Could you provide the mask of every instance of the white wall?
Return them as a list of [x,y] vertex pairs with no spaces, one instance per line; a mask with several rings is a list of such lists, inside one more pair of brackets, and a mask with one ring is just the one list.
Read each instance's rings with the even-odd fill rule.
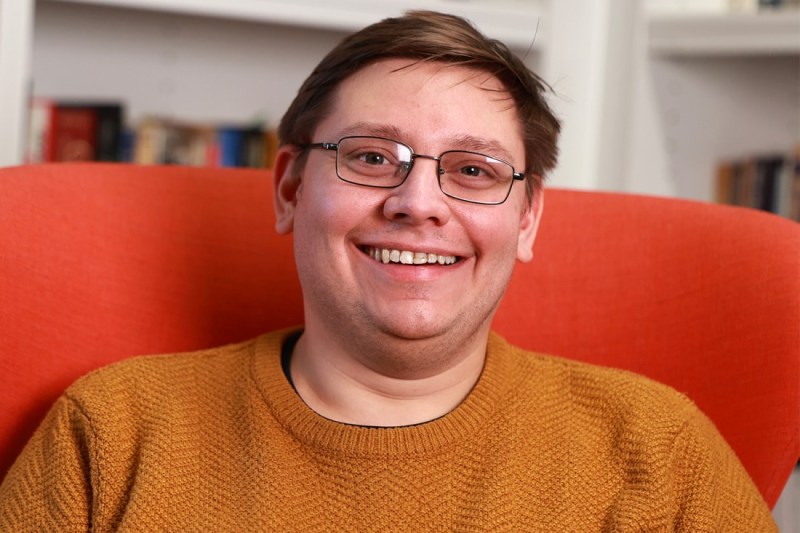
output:
[[[720,157],[770,150],[785,150],[800,140],[800,71],[797,53],[780,57],[665,57],[654,55],[649,48],[647,15],[640,0],[503,0],[499,5],[542,14],[538,34],[531,23],[516,21],[515,50],[554,87],[553,107],[563,122],[560,162],[550,181],[554,186],[627,191],[711,200],[714,167]],[[176,14],[74,3],[37,0],[32,57],[34,94],[62,98],[123,99],[127,104],[132,125],[147,113],[196,121],[243,123],[261,119],[274,126],[309,71],[346,31]],[[4,90],[0,78],[0,111],[19,108],[19,94]],[[467,2],[436,0],[459,9],[479,7],[484,0]],[[34,0],[0,0],[1,5],[32,5]],[[0,150],[16,149],[7,142],[0,142]],[[527,51],[527,34],[536,44]],[[0,43],[8,40],[8,31],[0,33]],[[412,0],[392,0],[393,7]],[[360,0],[347,0],[351,10]]]
[[[261,118],[274,125],[288,106],[298,87],[324,54],[346,35],[345,31],[264,23],[79,4],[39,1],[36,10],[33,55],[34,94],[58,98],[121,99],[128,103],[129,119],[133,124],[148,113],[188,120],[244,122]],[[518,49],[530,65],[536,66],[538,52]],[[536,27],[531,27],[529,36],[533,39]],[[531,2],[533,10],[539,2]]]
[[34,94],[57,98],[120,99],[126,102],[131,124],[150,114],[187,120],[221,122],[245,122],[261,119],[274,126],[305,77],[327,51],[345,35],[340,32],[124,9],[45,2],[37,4],[33,56]]
[[[225,122],[247,122],[259,119],[275,126],[301,83],[316,64],[347,32],[337,30],[283,25],[62,2],[39,1],[36,8],[32,64],[35,95],[64,99],[105,99],[126,101],[129,124],[134,125],[148,114],[192,121]],[[526,37],[519,38],[512,49],[533,69],[540,70],[544,53],[541,49],[546,29],[542,28],[537,36],[536,24],[531,24]],[[541,0],[516,0],[529,5],[525,12],[537,13],[542,11]]]
[[544,56],[543,76],[555,89],[554,107],[562,122],[561,156],[559,165],[553,175],[552,184],[557,186],[596,189],[619,189],[623,187],[631,89],[629,81],[631,74],[631,42],[638,6],[637,0],[559,0],[552,3],[547,39],[547,52]]

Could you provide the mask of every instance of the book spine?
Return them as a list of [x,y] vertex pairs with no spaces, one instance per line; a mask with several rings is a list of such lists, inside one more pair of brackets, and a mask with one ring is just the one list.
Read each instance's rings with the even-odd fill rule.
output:
[[715,198],[716,202],[754,208],[774,213],[800,222],[800,145],[790,154],[766,154],[745,159],[722,161],[716,166]]
[[793,159],[791,164],[792,168],[792,178],[791,195],[789,217],[791,219],[800,222],[800,148],[798,148]]
[[91,161],[95,159],[96,149],[96,116],[93,109],[82,107],[69,107],[57,105],[55,116],[55,161]]
[[122,146],[123,106],[119,103],[61,101],[40,97],[31,98],[26,161],[30,163],[82,160],[118,161],[122,159]]
[[217,135],[217,139],[219,146],[219,166],[224,167],[236,167],[243,166],[245,145],[243,132],[237,128],[223,127],[218,130]]
[[123,130],[122,105],[99,105],[93,107],[96,115],[97,126],[96,133],[96,160],[101,161],[122,161],[122,144]]
[[52,100],[41,98],[33,98],[30,105],[28,128],[28,138],[25,161],[29,164],[33,164],[52,161],[54,156],[53,136],[54,120],[54,104]]
[[122,151],[130,155],[122,157],[126,160],[141,164],[170,164],[192,166],[269,168],[273,165],[278,146],[277,133],[273,130],[266,130],[259,126],[241,127],[228,125],[224,126],[183,122],[159,117],[149,117],[140,121],[135,128],[122,135],[126,147]]

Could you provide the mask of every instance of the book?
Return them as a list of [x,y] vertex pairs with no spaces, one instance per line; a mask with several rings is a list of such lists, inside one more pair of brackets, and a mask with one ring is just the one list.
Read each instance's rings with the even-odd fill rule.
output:
[[800,222],[800,145],[791,153],[784,154],[778,153],[764,154],[743,158],[721,161],[717,164],[715,180],[715,202],[748,207],[774,213]]
[[647,9],[652,14],[721,14],[731,12],[755,11],[758,7],[759,0],[647,0]]
[[54,160],[54,147],[52,135],[54,122],[55,104],[52,100],[45,98],[33,98],[30,104],[27,141],[25,161],[29,164],[44,162]]
[[267,133],[259,126],[247,126],[243,127],[233,126],[226,126],[218,128],[219,156],[219,166],[228,167],[239,167],[264,168],[268,166],[268,147]]
[[[777,176],[775,192],[775,212],[780,215],[788,218],[792,218],[793,184],[795,173],[800,171],[800,161],[791,157],[787,157],[783,162],[783,164]],[[797,167],[797,172],[794,168]],[[800,178],[800,173],[797,177]]]
[[119,161],[121,157],[121,143],[123,116],[123,105],[115,102],[88,102],[62,101],[46,98],[36,97],[31,100],[28,125],[28,142],[26,152],[26,162],[31,163],[63,161]]
[[218,151],[215,128],[207,125],[183,123],[178,121],[154,117],[147,117],[141,121],[136,129],[132,134],[132,162],[140,164],[168,164],[192,166],[217,166]]
[[736,180],[737,174],[736,162],[730,161],[724,161],[718,164],[716,174],[716,179],[715,202],[725,204],[736,204],[735,192],[737,188]]
[[243,157],[242,166],[253,168],[262,168],[266,167],[267,149],[265,142],[265,131],[260,127],[250,127],[242,130],[243,138]]
[[786,160],[783,155],[765,155],[755,159],[753,194],[753,199],[752,206],[757,209],[772,212],[777,212],[778,200],[776,196],[777,188],[777,183],[780,172]]
[[92,108],[96,116],[97,121],[96,140],[96,161],[120,161],[122,157],[121,151],[123,127],[123,109],[121,104],[113,103],[92,105]]
[[761,9],[795,9],[800,7],[800,0],[758,0],[758,8]]
[[731,12],[748,13],[754,13],[760,10],[793,9],[800,7],[800,0],[647,0],[646,7],[651,14],[722,14]]
[[142,164],[170,164],[195,166],[270,168],[273,163],[277,146],[277,133],[258,126],[217,125],[189,122],[160,117],[145,117],[136,127],[123,136],[125,144],[124,152],[131,154],[129,158],[131,162]]
[[790,165],[791,186],[786,185],[791,191],[791,199],[789,200],[788,213],[788,218],[800,222],[800,145],[795,150]]
[[218,129],[217,134],[217,140],[219,147],[219,153],[218,166],[225,167],[238,167],[245,166],[245,161],[247,155],[246,150],[245,134],[243,130],[233,127],[223,127]]
[[274,166],[276,156],[279,146],[279,141],[276,129],[270,129],[265,131],[264,138],[264,150],[265,154],[264,159],[264,168],[273,168]]
[[91,115],[94,126],[93,142],[94,152],[91,160],[100,161],[121,161],[121,142],[123,123],[123,107],[120,103],[110,102],[62,102],[57,105],[57,112],[60,114],[66,111],[70,111],[83,114],[87,116]]
[[97,118],[90,108],[80,107],[66,107],[58,105],[54,112],[53,135],[54,150],[52,161],[90,161],[95,160],[97,146],[96,142]]

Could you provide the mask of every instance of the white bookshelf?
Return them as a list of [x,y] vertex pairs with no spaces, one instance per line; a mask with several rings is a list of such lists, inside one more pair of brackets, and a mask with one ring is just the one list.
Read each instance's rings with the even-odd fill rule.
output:
[[0,0],[0,166],[18,161],[25,147],[24,139],[27,119],[26,114],[31,66],[30,43],[32,39],[34,0]]
[[[551,184],[583,188],[607,187],[599,177],[619,173],[599,171],[620,126],[602,119],[610,105],[618,105],[617,93],[599,90],[608,85],[621,62],[616,60],[608,43],[608,25],[623,4],[615,1],[541,0],[344,0],[334,3],[315,0],[36,0],[35,14],[17,19],[14,24],[33,28],[26,52],[30,58],[15,74],[2,69],[3,78],[10,74],[12,85],[37,95],[68,99],[121,99],[127,103],[128,119],[133,124],[145,114],[165,115],[187,120],[240,122],[258,117],[274,125],[305,76],[321,58],[345,34],[368,23],[412,9],[435,9],[465,16],[490,36],[502,40],[558,90],[552,104],[565,124],[561,145],[562,161]],[[20,105],[0,117],[0,147],[19,141],[20,133],[9,127],[9,116],[20,122],[26,110]],[[0,166],[19,163],[21,154],[0,151]],[[5,46],[0,34],[0,48],[20,48],[20,41]],[[623,33],[615,32],[617,45],[624,45]],[[0,0],[6,3],[34,0]]]
[[68,99],[124,100],[132,123],[149,113],[193,121],[243,122],[259,119],[275,124],[304,77],[330,48],[349,32],[380,19],[414,9],[435,9],[465,16],[486,33],[528,56],[531,65],[540,59],[547,33],[537,28],[549,0],[340,0],[336,2],[311,0],[0,0],[0,73],[0,167],[21,162],[27,108],[25,100],[29,94]]
[[363,0],[338,0],[334,2],[326,0],[94,0],[45,0],[49,1],[146,10],[157,12],[203,16],[224,19],[234,19],[298,27],[317,28],[348,32],[356,30],[370,23],[414,9],[454,12],[467,17],[487,33],[511,46],[529,46],[544,2],[537,0],[426,0],[384,0],[367,2]]
[[634,43],[632,96],[628,113],[628,151],[623,190],[710,201],[714,199],[715,169],[720,160],[759,154],[788,152],[800,142],[800,12],[788,12],[669,14],[650,15],[642,10]]
[[626,191],[710,200],[713,167],[717,158],[757,150],[787,149],[797,142],[800,129],[800,68],[800,17],[799,13],[650,15],[639,0],[357,0],[99,0],[0,0],[0,24],[14,31],[0,31],[0,166],[20,162],[25,117],[24,94],[71,99],[124,100],[131,124],[149,113],[197,121],[242,122],[260,119],[275,124],[306,74],[344,34],[378,19],[419,8],[449,11],[465,16],[489,34],[506,42],[557,91],[551,102],[564,123],[560,162],[551,182],[555,186]]
[[754,13],[739,13],[691,15],[665,15],[653,16],[649,22],[650,30],[649,46],[652,52],[661,55],[686,56],[731,56],[800,55],[800,10],[777,10]]

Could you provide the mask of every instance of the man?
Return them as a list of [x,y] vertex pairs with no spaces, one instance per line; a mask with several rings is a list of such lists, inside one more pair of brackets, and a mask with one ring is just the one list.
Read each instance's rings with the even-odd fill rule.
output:
[[488,41],[460,18],[420,11],[373,25],[345,40],[324,59],[302,87],[279,128],[282,141],[275,168],[275,206],[278,232],[293,233],[305,308],[304,329],[275,332],[246,343],[197,353],[135,359],[96,372],[78,382],[59,400],[0,489],[0,527],[10,530],[321,531],[775,531],[768,510],[745,472],[711,424],[683,396],[641,377],[516,350],[489,330],[516,260],[529,261],[543,205],[542,178],[554,165],[559,126],[542,97],[546,87],[499,43]]

